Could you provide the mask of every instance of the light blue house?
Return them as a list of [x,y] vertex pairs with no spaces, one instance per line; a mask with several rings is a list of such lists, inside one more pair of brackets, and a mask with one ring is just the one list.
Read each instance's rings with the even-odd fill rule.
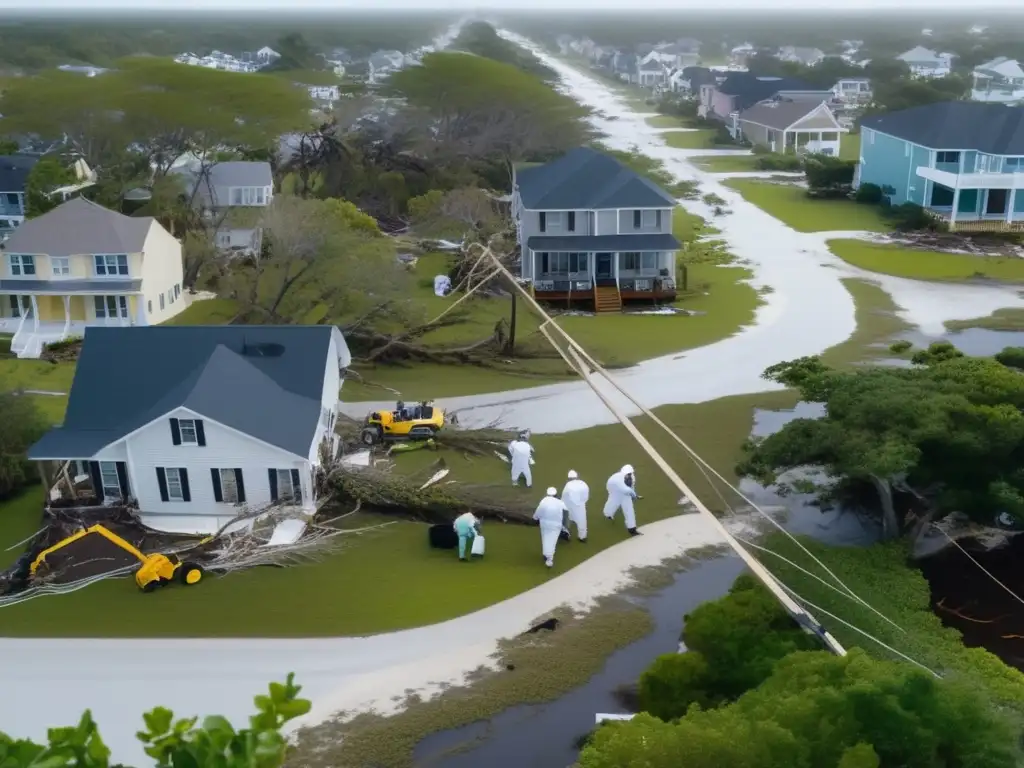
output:
[[860,160],[857,175],[858,184],[872,183],[882,187],[894,205],[910,202],[921,206],[949,223],[950,229],[971,230],[1024,230],[1024,108],[964,101],[932,104],[866,118],[862,122]]

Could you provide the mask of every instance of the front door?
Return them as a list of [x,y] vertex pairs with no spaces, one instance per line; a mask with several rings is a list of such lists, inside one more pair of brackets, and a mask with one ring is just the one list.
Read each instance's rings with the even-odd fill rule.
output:
[[1003,215],[1006,213],[1008,200],[1008,190],[1004,189],[989,189],[987,195],[985,213],[991,215]]
[[595,259],[595,275],[596,279],[608,279],[612,278],[613,268],[612,263],[613,253],[597,253]]

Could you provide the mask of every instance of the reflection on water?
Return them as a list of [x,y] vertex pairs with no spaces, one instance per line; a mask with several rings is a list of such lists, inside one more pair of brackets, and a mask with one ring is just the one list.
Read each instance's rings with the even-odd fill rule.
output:
[[928,336],[915,331],[901,334],[899,338],[909,340],[917,347],[925,348],[930,344],[937,341],[949,341],[968,356],[992,356],[1008,346],[1024,346],[1024,332],[1004,331],[999,331],[977,328],[970,328],[958,332],[945,334],[941,336]]

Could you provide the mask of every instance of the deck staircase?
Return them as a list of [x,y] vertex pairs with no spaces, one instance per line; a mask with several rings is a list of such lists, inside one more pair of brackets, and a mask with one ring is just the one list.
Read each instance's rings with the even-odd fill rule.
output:
[[618,286],[612,285],[610,286],[595,286],[594,293],[595,311],[598,313],[621,312],[622,308],[622,301]]

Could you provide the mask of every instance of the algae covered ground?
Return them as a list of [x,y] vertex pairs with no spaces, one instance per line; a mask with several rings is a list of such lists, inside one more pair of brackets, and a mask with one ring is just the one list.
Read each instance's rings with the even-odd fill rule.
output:
[[793,185],[779,184],[754,180],[741,179],[725,181],[725,185],[736,190],[749,202],[799,232],[867,231],[888,232],[894,228],[882,215],[880,207],[860,204],[847,200],[814,199],[807,197],[806,189]]
[[963,281],[975,279],[985,279],[1013,283],[1024,283],[1024,260],[1014,256],[988,256],[966,253],[939,252],[901,246],[897,244],[884,244],[845,239],[828,240],[828,245],[835,255],[852,265],[869,271],[906,278],[936,281]]

